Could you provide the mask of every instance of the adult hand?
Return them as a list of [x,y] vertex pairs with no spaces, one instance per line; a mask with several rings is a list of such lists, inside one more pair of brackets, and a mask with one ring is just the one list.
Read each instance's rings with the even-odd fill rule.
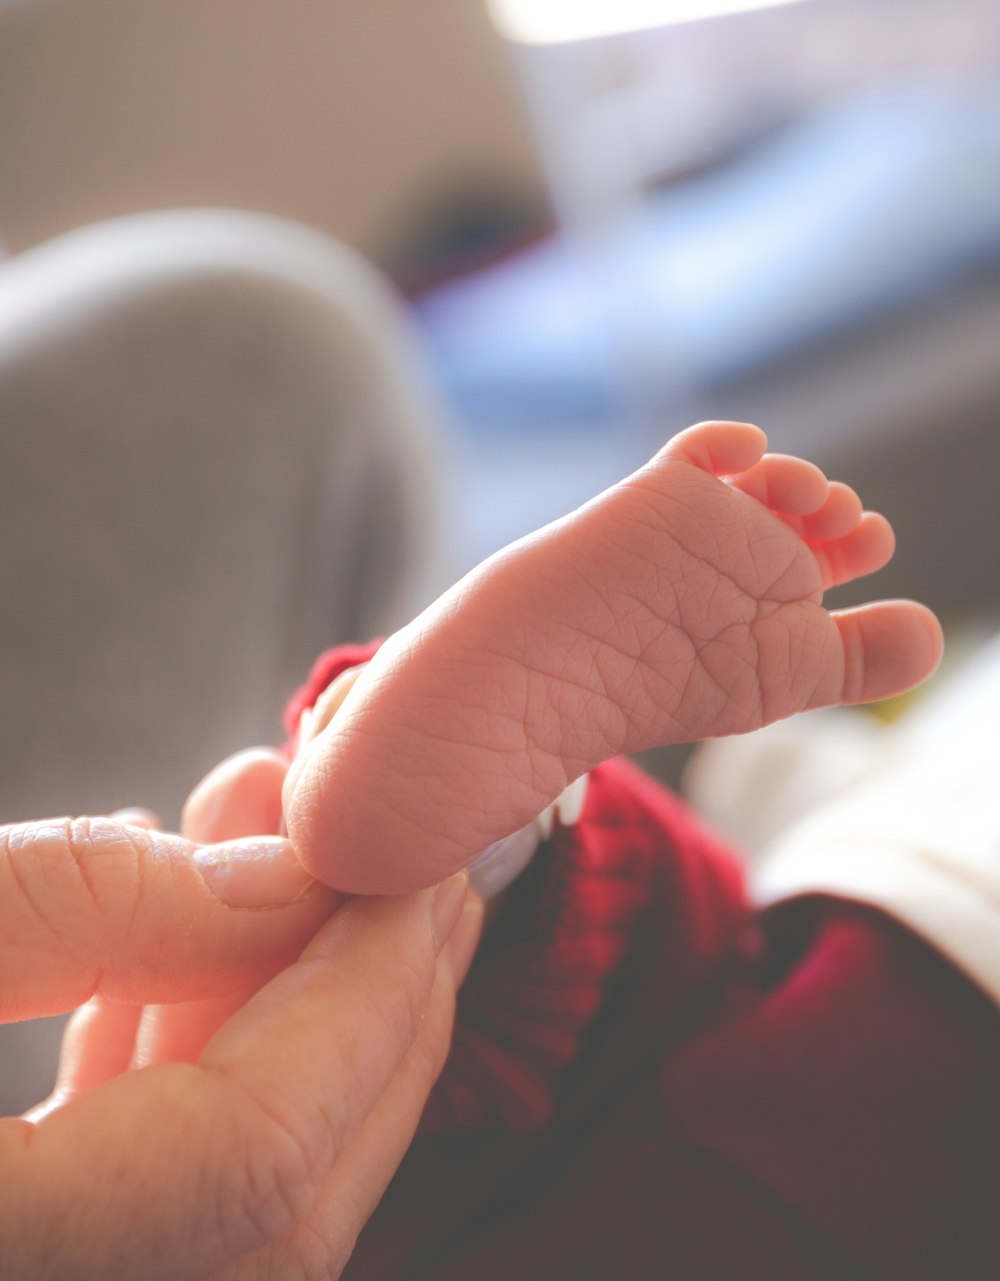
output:
[[[0,1119],[0,1276],[69,1278],[335,1276],[403,1153],[447,1050],[455,990],[478,934],[477,914],[463,913],[465,877],[408,897],[344,903],[303,873],[286,840],[259,838],[206,846],[108,818],[23,824],[0,829],[0,1020],[48,1014],[90,999],[68,1029],[56,1096],[31,1118]],[[149,1002],[185,1002],[204,1017],[186,1035],[143,1040]],[[246,991],[275,975],[235,1011]]]

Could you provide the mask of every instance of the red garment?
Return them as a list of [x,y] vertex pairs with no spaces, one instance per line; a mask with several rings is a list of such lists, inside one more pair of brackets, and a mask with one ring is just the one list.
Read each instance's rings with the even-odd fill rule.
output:
[[[739,859],[674,798],[628,763],[617,760],[593,772],[581,822],[558,830],[507,896],[462,992],[452,1054],[428,1108],[421,1134],[362,1238],[346,1274],[350,1281],[490,1281],[670,1277],[685,1281],[826,1281],[860,1278],[884,1281],[995,1281],[1000,1275],[1000,1243],[994,1203],[1000,1188],[1000,1023],[994,1003],[927,943],[879,911],[818,893],[758,912],[748,900]],[[325,655],[295,705],[291,722],[341,669],[370,657],[370,648]]]

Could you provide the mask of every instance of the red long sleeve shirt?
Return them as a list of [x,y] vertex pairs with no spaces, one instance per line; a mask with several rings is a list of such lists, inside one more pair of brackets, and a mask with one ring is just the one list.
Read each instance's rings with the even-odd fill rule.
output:
[[[994,1205],[1000,1190],[1000,1020],[994,1001],[933,947],[884,912],[828,893],[805,894],[762,911],[748,901],[741,861],[676,799],[626,762],[614,761],[593,772],[582,817],[572,828],[559,828],[503,902],[461,994],[453,1048],[416,1142],[360,1241],[346,1275],[349,1281],[480,1281],[675,1277],[683,1281],[878,1279],[882,1281],[994,1281],[1000,1274],[1000,1242]],[[371,650],[352,649],[329,655],[290,709],[291,721],[343,667],[367,658]]]

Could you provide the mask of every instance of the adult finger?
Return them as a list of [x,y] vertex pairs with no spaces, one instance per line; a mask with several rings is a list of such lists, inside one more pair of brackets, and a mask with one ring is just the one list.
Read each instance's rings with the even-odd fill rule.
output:
[[55,1085],[50,1095],[24,1114],[27,1119],[37,1122],[54,1109],[63,1106],[73,1098],[117,1076],[128,1069],[131,1063],[136,1035],[142,1014],[142,1007],[135,1005],[117,1005],[95,997],[77,1010],[67,1024],[62,1037]]
[[115,822],[123,825],[144,828],[148,830],[160,829],[162,825],[158,817],[154,812],[143,807],[127,807],[113,812],[109,817]]
[[[449,963],[437,957],[462,912],[468,878],[456,876],[442,886],[402,899],[352,901],[332,918],[296,962],[261,990],[210,1042],[197,1066],[167,1065],[127,1074],[51,1113],[36,1126],[11,1121],[0,1123],[0,1274],[84,1281],[106,1277],[181,1278],[203,1274],[294,1230],[385,1090],[420,1032],[438,968]],[[397,1120],[402,1131],[411,1123],[408,1115]]]
[[[185,1002],[163,1006],[122,1005],[94,997],[74,1013],[63,1034],[56,1080],[52,1095],[27,1113],[35,1121],[56,1107],[133,1067],[164,1061],[194,1061],[211,1035],[232,1012],[245,1002],[250,993],[239,993],[203,1002]],[[110,820],[123,825],[155,830],[161,826],[157,815],[146,808],[130,807],[112,812]],[[227,839],[222,833],[214,839]]]
[[470,893],[461,918],[443,952],[425,1014],[416,1037],[381,1097],[366,1117],[301,1222],[288,1235],[248,1255],[213,1276],[212,1281],[266,1281],[293,1276],[319,1280],[339,1276],[359,1232],[375,1208],[413,1138],[431,1088],[444,1065],[454,1017],[455,994],[477,944],[482,927],[483,904]]
[[[242,750],[220,763],[195,787],[185,804],[181,824],[183,834],[190,839],[207,843],[222,842],[262,834],[276,834],[282,821],[281,790],[288,763],[278,752],[263,747]],[[254,988],[203,1000],[146,1005],[137,1024],[131,1066],[138,1068],[169,1062],[194,1063],[217,1030],[249,999]]]
[[312,881],[285,840],[274,837],[199,846],[183,838],[101,819],[59,819],[0,827],[0,1020],[20,1019],[71,1010],[98,994],[118,1003],[135,1004],[213,997],[256,986],[293,960],[338,903],[339,896]]
[[[235,754],[217,765],[192,792],[185,805],[181,824],[183,834],[191,839],[211,843],[278,831],[281,821],[281,789],[288,761],[274,750],[253,747]],[[144,1067],[167,1062],[195,1062],[212,1035],[252,996],[252,989],[200,1001],[147,1005],[137,1026],[132,1067]]]
[[226,1021],[245,1005],[256,988],[200,1001],[169,1004],[152,1004],[144,1007],[136,1031],[134,1047],[130,1063],[131,1068],[142,1068],[164,1063],[193,1063],[197,1061],[205,1046]]

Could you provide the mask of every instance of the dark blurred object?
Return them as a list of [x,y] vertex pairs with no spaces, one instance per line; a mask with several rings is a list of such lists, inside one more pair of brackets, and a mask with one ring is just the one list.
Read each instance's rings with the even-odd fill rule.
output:
[[464,175],[456,179],[452,191],[443,190],[424,210],[410,211],[402,225],[387,239],[388,248],[377,257],[380,265],[405,294],[416,296],[449,280],[480,271],[516,253],[552,232],[551,218],[544,207],[525,198],[521,193]]

